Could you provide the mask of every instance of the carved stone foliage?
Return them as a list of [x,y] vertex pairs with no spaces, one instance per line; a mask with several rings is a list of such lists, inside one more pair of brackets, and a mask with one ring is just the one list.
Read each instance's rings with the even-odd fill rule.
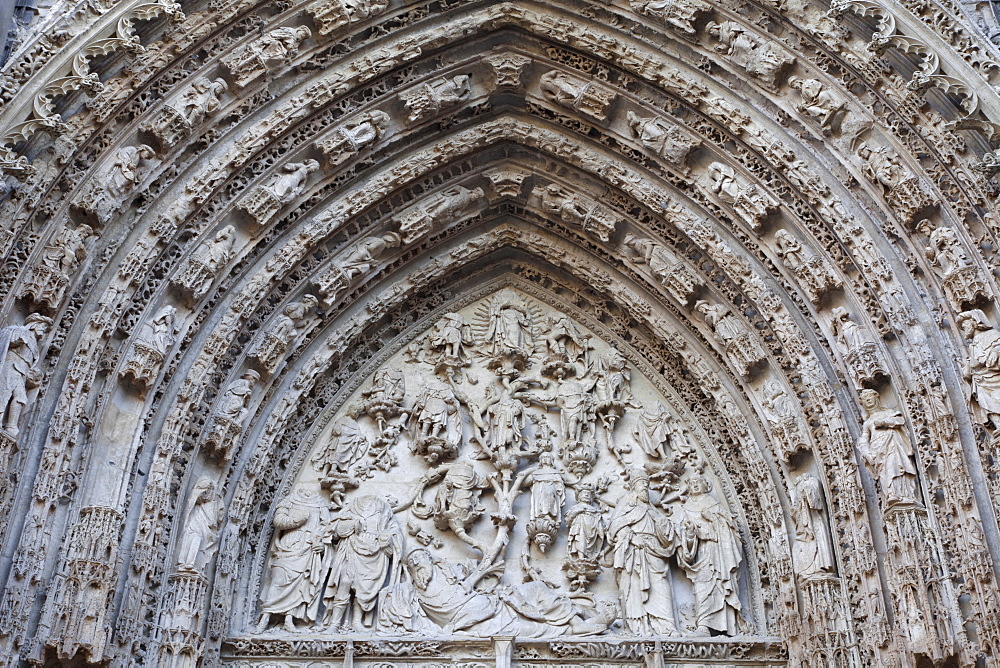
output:
[[595,82],[576,77],[557,70],[551,70],[540,77],[539,86],[543,96],[555,103],[600,120],[606,120],[609,109],[617,97],[617,93]]
[[624,355],[577,322],[509,287],[453,312],[440,314],[427,332],[389,360],[331,418],[289,492],[278,502],[273,521],[275,529],[260,592],[260,618],[252,633],[293,633],[306,628],[337,635],[431,636],[445,632],[473,638],[623,635],[735,635],[742,626],[743,545],[734,520],[682,420],[650,381],[636,373]]
[[522,76],[524,69],[532,60],[528,57],[520,54],[503,52],[487,56],[483,60],[492,68],[495,87],[519,88],[522,86]]

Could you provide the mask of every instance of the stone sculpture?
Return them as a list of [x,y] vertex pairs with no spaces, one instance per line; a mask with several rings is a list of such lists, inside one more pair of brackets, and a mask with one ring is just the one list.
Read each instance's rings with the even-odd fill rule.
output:
[[671,28],[679,31],[687,36],[692,37],[696,34],[695,24],[700,17],[710,12],[712,8],[710,4],[697,0],[630,0],[630,6],[634,11],[655,17]]
[[971,396],[982,411],[984,421],[992,424],[994,429],[1000,428],[1000,334],[980,308],[961,313],[958,320],[965,336],[969,341],[969,357],[965,371],[965,377],[971,384]]
[[840,114],[844,113],[846,109],[846,102],[841,98],[832,92],[823,83],[816,79],[804,79],[799,77],[791,76],[788,80],[788,86],[793,89],[798,90],[802,98],[802,103],[796,105],[796,109],[817,121],[823,130],[830,130]]
[[0,330],[0,427],[12,437],[17,437],[23,416],[29,404],[28,391],[38,386],[40,375],[38,364],[42,356],[41,343],[52,324],[51,318],[38,314],[30,314],[23,325],[9,325]]
[[302,42],[312,37],[310,29],[304,26],[286,26],[271,30],[221,60],[222,64],[230,71],[237,86],[244,87],[280,64],[290,61],[297,53]]
[[725,349],[730,360],[741,375],[747,376],[756,365],[766,359],[767,355],[758,338],[743,324],[741,320],[721,304],[713,304],[705,300],[699,300],[695,305],[695,310],[702,314],[705,321],[713,330]]
[[352,157],[384,136],[390,121],[390,115],[383,111],[376,110],[367,113],[334,129],[327,139],[321,141],[316,144],[324,154],[330,166],[338,166]]
[[734,21],[725,21],[718,23],[712,21],[707,26],[708,34],[720,42],[714,49],[729,56],[732,62],[760,81],[769,88],[777,88],[778,78],[784,70],[794,63],[795,59],[774,43],[765,41],[742,25]]
[[415,123],[437,115],[449,108],[457,105],[471,96],[471,75],[463,74],[450,77],[443,77],[427,82],[400,96],[403,104],[409,112],[408,122]]
[[224,266],[231,260],[235,252],[236,236],[235,228],[231,225],[227,225],[218,231],[214,237],[202,243],[191,255],[179,276],[174,280],[174,284],[183,291],[189,294],[193,301],[198,301],[208,293],[215,279]]
[[593,117],[599,120],[605,120],[609,109],[617,96],[615,92],[596,83],[572,76],[558,70],[552,70],[542,75],[539,80],[539,86],[543,95],[550,100],[558,104],[575,110]]
[[389,250],[400,247],[402,240],[400,235],[392,231],[381,236],[370,237],[356,244],[343,260],[334,264],[328,272],[317,284],[320,291],[324,296],[324,301],[330,304],[335,303],[342,291],[351,287],[358,277],[362,276],[372,270]]
[[153,137],[156,145],[161,153],[175,145],[208,118],[216,114],[222,108],[222,97],[230,90],[224,78],[210,79],[206,77],[198,77],[187,87],[175,101],[164,106],[151,122],[142,128]]
[[306,9],[313,17],[317,25],[319,34],[327,35],[344,25],[361,21],[379,15],[387,9],[389,4],[388,0],[326,0],[310,4]]
[[835,307],[832,312],[833,318],[831,322],[832,333],[837,337],[846,360],[853,373],[855,382],[860,386],[877,382],[878,378],[886,375],[876,345],[859,325],[851,319],[850,315],[844,307]]
[[813,303],[819,303],[825,294],[842,286],[842,282],[835,276],[827,263],[793,236],[789,231],[781,229],[775,233],[775,245],[777,254],[801,281],[801,285],[805,289]]
[[755,185],[742,183],[731,166],[721,162],[714,162],[709,165],[707,172],[709,183],[709,190],[715,193],[724,201],[732,204],[734,211],[742,217],[750,225],[752,229],[757,230],[768,213],[778,207],[778,202]]
[[186,509],[183,530],[178,544],[177,565],[177,572],[203,573],[214,555],[218,542],[218,534],[225,512],[221,497],[216,491],[215,483],[209,478],[203,477],[197,481],[190,494]]
[[828,575],[834,571],[834,560],[831,540],[826,526],[822,484],[816,476],[807,472],[799,478],[795,485],[796,494],[793,517],[795,528],[795,542],[794,559],[799,577],[806,579]]
[[244,372],[241,377],[231,382],[222,394],[215,408],[208,430],[208,435],[204,441],[208,457],[224,462],[228,461],[238,441],[249,413],[249,408],[254,386],[260,378],[260,374],[252,369]]
[[903,223],[908,225],[914,223],[920,214],[934,204],[917,177],[904,166],[895,152],[885,146],[876,146],[867,142],[862,142],[857,149],[857,155],[863,160],[862,171],[869,180],[880,187],[887,202]]
[[688,299],[703,283],[690,269],[663,245],[651,239],[642,239],[630,233],[626,233],[622,247],[633,252],[625,256],[634,263],[647,265],[656,279],[664,285],[679,302],[686,303]]
[[916,467],[913,461],[913,447],[906,430],[906,422],[900,411],[884,407],[878,392],[872,389],[864,389],[860,395],[861,402],[867,413],[867,417],[862,426],[862,434],[858,441],[858,449],[866,465],[878,482],[881,490],[880,497],[886,510],[895,504],[918,504],[917,495]]
[[40,262],[31,266],[19,296],[30,299],[40,309],[56,309],[61,303],[71,276],[87,256],[86,247],[89,241],[96,236],[92,228],[85,223],[74,228],[64,227],[43,246]]
[[485,334],[492,360],[492,365],[501,369],[502,375],[511,375],[513,371],[524,367],[533,351],[534,343],[531,315],[524,301],[511,291],[503,291],[491,304],[489,314],[489,324]]
[[[931,261],[933,266],[940,271],[945,291],[955,309],[960,311],[976,305],[980,302],[987,300],[992,292],[978,267],[971,260],[963,248],[955,231],[949,227],[941,226],[929,230],[930,245],[925,249],[925,254]],[[916,228],[927,232],[927,226],[923,223],[918,223]]]
[[318,299],[312,295],[306,294],[300,301],[292,302],[285,306],[281,313],[264,332],[261,338],[247,355],[258,360],[263,368],[270,374],[274,373],[284,357],[302,331],[306,324],[310,313],[318,304]]
[[644,146],[651,149],[657,154],[667,159],[670,167],[683,172],[687,171],[684,162],[686,158],[701,142],[681,131],[676,125],[668,123],[657,118],[644,118],[629,110],[626,115],[627,122],[632,135]]
[[426,203],[418,204],[408,209],[394,218],[399,226],[399,232],[403,244],[410,244],[434,229],[439,229],[470,213],[475,206],[486,196],[484,190],[478,187],[471,190],[462,186],[456,186],[431,197]]
[[176,308],[167,304],[157,312],[152,319],[145,323],[136,340],[132,345],[121,372],[122,377],[131,380],[145,390],[155,381],[178,332],[176,320]]
[[543,210],[557,215],[561,220],[572,224],[593,235],[605,243],[609,241],[620,221],[619,217],[609,208],[596,201],[568,191],[554,184],[536,188]]
[[300,196],[305,190],[310,175],[321,167],[316,160],[309,159],[303,162],[293,162],[284,164],[279,172],[271,177],[266,184],[256,187],[238,205],[250,215],[257,226],[263,226],[269,223],[282,207]]

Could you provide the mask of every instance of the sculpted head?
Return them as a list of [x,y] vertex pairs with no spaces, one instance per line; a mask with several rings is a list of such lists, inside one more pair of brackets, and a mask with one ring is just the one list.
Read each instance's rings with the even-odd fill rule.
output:
[[864,389],[860,394],[860,404],[870,413],[875,410],[881,408],[881,398],[878,392],[872,389]]
[[975,310],[965,311],[958,316],[958,322],[964,334],[967,338],[972,338],[977,331],[985,331],[993,328],[984,312],[980,309],[973,309]]
[[406,561],[410,574],[413,579],[415,585],[420,589],[425,589],[429,583],[433,572],[433,558],[427,550],[419,548],[408,554]]

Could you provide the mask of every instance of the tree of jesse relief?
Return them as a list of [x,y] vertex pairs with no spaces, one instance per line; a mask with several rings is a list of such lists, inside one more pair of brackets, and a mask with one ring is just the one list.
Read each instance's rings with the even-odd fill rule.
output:
[[634,373],[623,354],[560,313],[508,288],[464,309],[441,316],[427,332],[376,371],[327,426],[290,493],[278,502],[273,518],[274,536],[263,578],[256,632],[493,637],[737,635],[745,624],[739,592],[743,552],[736,525],[685,426],[650,381]]

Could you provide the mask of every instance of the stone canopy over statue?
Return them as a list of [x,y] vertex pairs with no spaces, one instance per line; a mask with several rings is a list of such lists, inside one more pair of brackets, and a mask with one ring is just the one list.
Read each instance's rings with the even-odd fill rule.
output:
[[506,287],[473,303],[430,316],[424,333],[398,354],[378,364],[356,391],[316,425],[316,439],[302,469],[277,500],[259,594],[254,634],[404,637],[680,637],[737,636],[749,628],[743,538],[723,492],[725,485],[709,465],[704,441],[689,427],[682,404],[642,372],[641,359],[605,341],[606,336],[515,288]]

